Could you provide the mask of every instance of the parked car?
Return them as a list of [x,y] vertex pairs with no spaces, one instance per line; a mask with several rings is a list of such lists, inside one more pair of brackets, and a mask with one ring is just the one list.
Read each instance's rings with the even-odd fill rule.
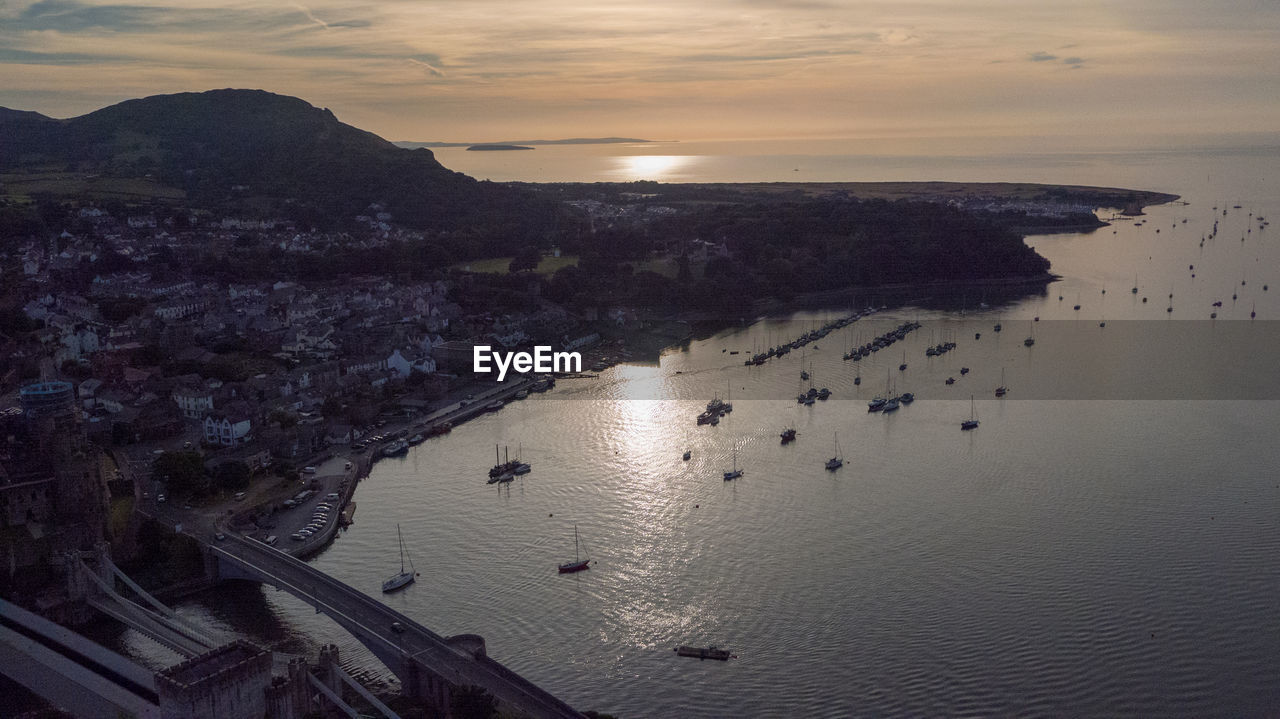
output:
[[217,532],[214,536],[216,541],[225,541],[226,537],[225,533],[221,532]]
[[246,493],[242,491],[240,492],[236,492],[234,496],[235,501],[240,501],[244,499],[246,495]]
[[317,468],[313,466],[305,466],[302,471],[305,474],[314,474],[317,472]]
[[162,493],[157,496],[157,503],[165,503],[166,501],[166,495]]

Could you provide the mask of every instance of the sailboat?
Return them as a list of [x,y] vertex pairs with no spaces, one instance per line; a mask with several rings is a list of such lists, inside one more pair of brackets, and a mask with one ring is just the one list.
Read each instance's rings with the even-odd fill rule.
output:
[[577,525],[575,524],[574,532],[575,540],[575,560],[571,562],[566,562],[558,565],[558,573],[571,573],[587,569],[589,568],[590,560],[589,555],[585,557],[580,557],[579,552],[579,546],[580,542]]
[[1029,324],[1030,332],[1026,339],[1024,341],[1024,346],[1030,347],[1035,344],[1034,333],[1034,322]]
[[[688,461],[691,457],[691,450],[687,448],[683,455],[683,461]],[[686,429],[686,447],[688,447],[688,432]]]
[[995,396],[999,397],[1003,397],[1007,393],[1008,389],[1005,385],[1005,379],[1004,368],[1002,368],[1001,382],[999,386],[995,389]]
[[389,593],[402,588],[415,581],[415,572],[410,558],[409,563],[410,571],[405,571],[406,552],[399,524],[397,524],[397,532],[399,543],[401,567],[400,572],[382,583],[382,593]]
[[962,421],[961,426],[961,430],[967,430],[976,429],[979,425],[979,420],[976,419],[975,413],[973,396],[971,394],[971,417],[967,420]]
[[835,437],[835,456],[825,462],[826,470],[833,471],[840,468],[843,464],[843,460],[839,449],[838,440],[838,433]]
[[742,477],[744,472],[736,467],[736,446],[733,451],[733,467],[731,471],[727,471],[722,474],[725,481],[733,480]]

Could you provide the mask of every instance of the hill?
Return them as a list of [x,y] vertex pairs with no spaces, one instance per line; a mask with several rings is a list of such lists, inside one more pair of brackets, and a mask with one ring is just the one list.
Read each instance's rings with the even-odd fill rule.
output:
[[[69,195],[82,191],[76,181],[86,177],[148,181],[157,186],[154,198],[172,197],[174,188],[194,207],[237,207],[319,220],[348,220],[375,202],[382,203],[398,222],[417,227],[449,228],[480,219],[493,210],[505,215],[532,199],[515,188],[490,186],[440,166],[430,149],[403,149],[375,135],[340,122],[329,110],[315,107],[300,99],[256,90],[227,90],[155,96],[123,102],[79,117],[58,120],[35,113],[0,108],[0,171],[12,183],[16,173],[63,173]],[[48,182],[39,189],[57,194],[58,182]]]

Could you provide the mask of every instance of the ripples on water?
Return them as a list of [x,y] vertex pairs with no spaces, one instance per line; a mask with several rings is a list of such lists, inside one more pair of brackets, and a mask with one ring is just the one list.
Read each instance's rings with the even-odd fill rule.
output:
[[[1265,319],[1280,317],[1280,274],[1268,295],[1256,288],[1280,263],[1275,247],[1256,237],[1198,248],[1216,194],[1190,205],[1155,208],[1146,229],[1125,225],[1091,234],[1031,239],[1066,279],[1010,304],[962,316],[928,301],[887,315],[886,322],[920,318],[926,328],[857,368],[839,359],[848,338],[832,334],[804,359],[837,398],[805,409],[796,404],[800,355],[749,369],[721,349],[749,350],[840,311],[814,312],[726,331],[664,356],[659,366],[623,365],[479,418],[376,468],[358,490],[356,523],[314,564],[446,634],[475,631],[486,637],[491,655],[576,705],[633,717],[675,716],[1017,715],[1133,714],[1182,716],[1263,714],[1280,706],[1274,667],[1280,652],[1280,622],[1276,622],[1280,446],[1274,441],[1278,405],[1245,397],[1275,397],[1273,329],[1256,324],[1191,323],[1190,343],[1168,335],[1162,306],[1144,306],[1128,293],[1134,273],[1153,298],[1174,283],[1180,319],[1197,319],[1248,271],[1249,296]],[[333,624],[287,594],[250,588],[235,603],[274,617],[263,626],[214,599],[183,605],[182,612],[211,622],[255,626],[259,640],[299,651],[312,642],[336,641],[351,667],[382,673],[374,658]],[[534,472],[506,487],[484,484],[496,442],[522,451]],[[378,584],[397,568],[396,523],[400,523],[421,580],[402,593],[382,598]],[[922,398],[891,416],[867,414],[863,401],[883,388],[886,374]],[[710,395],[733,390],[735,409],[718,427],[697,427],[692,420]],[[672,648],[681,643],[728,646],[739,656],[727,663],[675,658]],[[597,565],[577,575],[557,575],[554,566],[572,556],[575,522]],[[922,347],[949,328],[957,331],[957,353],[926,362]],[[1006,332],[973,343],[970,324],[1001,321]],[[835,474],[822,469],[837,434],[847,464]],[[961,433],[971,394],[978,396],[979,430]],[[991,399],[1001,365],[1009,369],[1010,400]],[[975,371],[951,388],[941,382],[963,362]],[[1021,346],[1035,315],[1043,316],[1035,348]],[[790,423],[799,430],[798,442],[781,447],[777,432]],[[724,483],[735,446],[744,478]],[[1195,283],[1183,275],[1191,262],[1205,267]],[[1084,321],[1070,309],[1079,293]],[[896,372],[905,347],[910,369]]]

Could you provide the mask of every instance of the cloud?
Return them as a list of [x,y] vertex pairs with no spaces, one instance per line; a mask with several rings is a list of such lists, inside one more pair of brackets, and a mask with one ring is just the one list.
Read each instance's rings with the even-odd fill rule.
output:
[[426,69],[430,74],[439,77],[445,77],[445,73],[443,71],[429,63],[415,58],[405,58],[411,63]]
[[1028,59],[1033,62],[1043,62],[1055,60],[1059,58],[1055,55],[1040,51],[1029,54]]

